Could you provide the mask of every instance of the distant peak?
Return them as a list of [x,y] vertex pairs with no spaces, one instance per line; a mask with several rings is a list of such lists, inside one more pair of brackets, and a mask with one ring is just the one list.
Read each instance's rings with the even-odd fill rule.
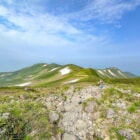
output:
[[111,71],[111,69],[114,70],[121,70],[119,68],[115,67],[108,67],[110,68],[106,68],[106,70],[110,69]]

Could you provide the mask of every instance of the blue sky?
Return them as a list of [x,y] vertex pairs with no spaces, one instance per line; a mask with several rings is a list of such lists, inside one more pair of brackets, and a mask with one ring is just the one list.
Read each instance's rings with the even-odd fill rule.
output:
[[67,64],[70,63],[76,64],[85,67],[100,68],[117,67],[125,71],[129,71],[140,75],[140,0],[19,0],[0,0],[0,71],[11,71],[19,69],[23,67],[42,62],[49,63]]

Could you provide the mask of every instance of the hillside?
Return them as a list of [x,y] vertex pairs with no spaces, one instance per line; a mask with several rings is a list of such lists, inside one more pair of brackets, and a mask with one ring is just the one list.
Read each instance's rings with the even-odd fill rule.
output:
[[20,70],[13,72],[0,73],[0,86],[25,86],[47,86],[60,85],[76,83],[93,82],[98,82],[100,78],[101,79],[116,79],[120,78],[123,79],[132,78],[136,76],[134,74],[128,73],[123,72],[120,70],[116,68],[99,69],[85,68],[80,67],[72,64],[65,65],[61,65],[55,64],[54,63],[50,64],[40,63],[42,64],[36,64],[32,66],[24,68]]

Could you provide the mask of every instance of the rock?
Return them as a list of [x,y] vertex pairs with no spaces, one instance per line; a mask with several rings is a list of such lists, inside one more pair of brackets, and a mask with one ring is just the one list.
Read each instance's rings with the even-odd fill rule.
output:
[[78,117],[78,112],[66,112],[65,114],[64,112],[63,118],[63,122],[67,122],[71,121],[76,122],[76,121]]
[[72,102],[77,103],[81,102],[81,98],[78,96],[74,96],[71,98]]
[[1,117],[2,118],[8,119],[8,118],[10,114],[11,113],[6,112],[8,113],[3,113]]
[[66,103],[64,107],[66,112],[71,110],[75,110],[74,109],[76,105],[74,104],[67,103],[67,105]]
[[55,135],[57,136],[52,136],[50,140],[61,140],[61,135],[59,134]]
[[29,136],[34,137],[36,135],[37,131],[38,130],[33,130],[35,131],[30,132]]
[[93,140],[93,135],[89,135],[91,134],[89,133],[86,134],[86,139],[89,140]]
[[95,112],[93,113],[88,113],[88,117],[90,121],[94,121],[98,119],[99,117],[100,119],[100,112]]
[[49,118],[51,122],[55,122],[59,120],[59,116],[56,112],[52,111],[53,112],[49,112]]
[[107,118],[112,118],[116,116],[116,114],[112,108],[110,108],[107,110],[106,117]]
[[57,139],[55,140],[61,140],[61,134],[57,134],[55,138]]
[[128,125],[130,125],[132,121],[129,119],[125,119],[125,123]]
[[97,103],[95,102],[92,102],[88,103],[88,104],[85,108],[85,112],[89,113],[93,113],[95,109],[95,108],[97,105]]
[[62,137],[62,140],[81,140],[76,136],[71,134],[65,133],[64,133]]
[[78,112],[66,112],[65,114],[64,112],[63,119],[60,120],[60,124],[62,125],[62,128],[68,132],[74,132],[75,128],[74,124],[77,122],[78,116]]
[[46,107],[47,107],[48,110],[54,110],[55,108],[55,106],[50,102],[45,102],[42,104]]
[[107,138],[106,136],[104,140],[110,140],[110,137],[108,135]]
[[140,98],[140,94],[139,93],[135,93],[135,94],[132,95],[139,98]]
[[57,106],[57,111],[60,112],[64,112],[65,110],[63,102],[60,102]]
[[80,131],[84,129],[85,129],[86,125],[86,123],[82,120],[77,120],[76,124],[75,125],[77,130]]
[[57,139],[53,136],[49,139],[51,140],[55,140]]
[[114,106],[117,107],[124,109],[126,109],[126,103],[123,101],[119,101],[111,104]]
[[133,138],[132,134],[132,130],[130,129],[121,129],[123,130],[119,130],[118,133],[122,136],[126,138],[128,140],[132,140]]

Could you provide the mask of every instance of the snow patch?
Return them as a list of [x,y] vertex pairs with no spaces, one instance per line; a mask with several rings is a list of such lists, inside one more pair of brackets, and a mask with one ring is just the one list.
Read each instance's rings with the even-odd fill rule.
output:
[[31,84],[33,82],[25,82],[27,83],[23,83],[15,85],[16,86],[18,86],[23,87]]
[[73,79],[75,80],[68,81],[63,84],[74,83],[80,80],[81,79]]
[[64,68],[59,71],[61,74],[62,75],[64,75],[70,73],[71,69],[70,71],[69,67],[66,67]]
[[116,75],[110,70],[107,71],[113,76],[116,77]]
[[104,73],[100,70],[97,71],[102,75],[104,75]]
[[12,74],[13,73],[7,73],[3,74],[0,74],[0,77],[8,76]]
[[48,65],[46,64],[45,64],[41,67],[46,67]]
[[31,78],[34,76],[32,75],[30,75],[27,77]]
[[49,71],[51,72],[58,69],[60,67],[57,67],[52,69]]
[[118,73],[124,77],[126,77],[122,72],[118,70]]
[[3,75],[0,75],[2,77],[6,76],[4,75],[6,74],[1,74]]

